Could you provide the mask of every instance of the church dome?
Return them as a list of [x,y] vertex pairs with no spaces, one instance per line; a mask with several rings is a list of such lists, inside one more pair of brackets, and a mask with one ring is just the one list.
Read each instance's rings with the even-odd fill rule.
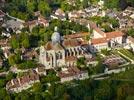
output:
[[60,33],[57,32],[57,28],[55,28],[55,31],[52,35],[51,39],[53,43],[57,43],[58,41],[58,44],[61,40],[61,38]]

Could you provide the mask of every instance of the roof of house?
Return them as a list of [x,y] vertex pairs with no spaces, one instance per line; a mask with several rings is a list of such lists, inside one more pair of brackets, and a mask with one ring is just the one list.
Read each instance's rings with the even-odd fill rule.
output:
[[68,39],[63,41],[63,46],[66,47],[73,47],[80,46],[82,42],[80,39]]
[[105,38],[98,38],[96,39],[91,39],[91,44],[96,45],[96,44],[100,44],[107,43],[109,41]]
[[56,14],[61,15],[65,14],[63,10],[61,9],[57,9],[55,13]]
[[134,43],[134,38],[130,36],[128,37],[129,41],[130,41]]
[[19,78],[13,79],[6,84],[6,87],[9,91],[11,89],[20,87],[30,82],[31,81],[39,80],[39,77],[35,71],[34,70],[31,74],[27,75],[24,76]]
[[48,23],[50,22],[46,19],[45,18],[45,17],[40,15],[38,18],[38,21],[41,23]]
[[76,67],[70,67],[66,68],[66,70],[59,72],[58,75],[60,78],[64,78],[72,76],[74,76],[80,73],[80,70]]
[[69,56],[65,58],[66,62],[70,62],[77,61],[77,57],[73,56]]
[[106,37],[109,39],[119,37],[124,35],[125,34],[120,31],[112,31],[114,32],[110,32],[106,33]]
[[3,16],[1,17],[5,16],[5,14],[1,9],[0,12],[0,16]]
[[6,27],[8,27],[14,29],[19,29],[22,24],[23,26],[23,23],[19,21],[11,20],[9,20],[1,26]]
[[8,39],[0,39],[0,45],[1,47],[10,46],[10,44]]
[[47,42],[46,46],[45,44],[45,49],[48,50],[59,50],[70,47],[74,47],[79,46],[84,44],[84,42],[80,39],[66,39],[60,43],[53,44],[51,41]]
[[61,78],[65,78],[75,76],[82,73],[86,72],[88,71],[82,71],[77,68],[78,67],[74,67],[70,66],[72,67],[63,68],[65,69],[61,71],[59,73],[58,71],[58,76]]
[[85,37],[91,34],[88,32],[80,32],[82,33],[77,33],[69,35],[65,35],[64,38],[68,39],[69,38],[73,38],[71,39],[75,38],[78,38]]
[[60,50],[64,48],[62,47],[61,44],[58,43],[54,44],[50,41],[46,43],[48,44],[45,45],[45,49],[48,50]]
[[33,21],[29,21],[25,23],[23,24],[27,26],[36,25],[37,24],[37,20],[31,20]]

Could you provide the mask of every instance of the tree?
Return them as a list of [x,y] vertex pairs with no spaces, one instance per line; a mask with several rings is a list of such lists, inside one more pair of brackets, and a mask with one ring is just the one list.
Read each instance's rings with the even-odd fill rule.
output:
[[100,83],[97,89],[96,88],[94,99],[97,100],[110,100],[111,96],[112,98],[112,93],[111,88],[109,83],[110,82],[105,80],[101,82]]
[[114,19],[111,19],[111,23],[113,28],[118,28],[119,26],[119,21]]
[[40,83],[35,83],[33,86],[33,91],[37,93],[38,93],[42,92],[43,88],[42,84]]
[[89,0],[83,0],[82,3],[83,8],[87,8],[89,5],[88,6]]
[[8,60],[10,65],[12,65],[16,64],[16,59],[14,54],[10,54],[12,55],[9,55]]
[[134,37],[134,28],[130,28],[127,33],[128,35]]
[[29,12],[33,12],[34,11],[36,7],[34,6],[36,6],[36,2],[35,1],[29,2],[31,1],[27,1],[27,8]]
[[10,44],[11,42],[11,46],[14,50],[15,49],[19,48],[19,41],[16,36],[13,36],[11,39]]
[[19,93],[15,98],[15,100],[33,100],[33,96],[31,96],[31,94],[26,91],[23,91]]
[[29,41],[29,40],[30,39],[26,38],[21,42],[23,43],[21,43],[24,48],[28,48],[30,46]]
[[22,47],[27,48],[31,47],[30,46],[29,39],[29,37],[27,33],[21,33],[20,38],[19,36],[19,40],[20,42]]
[[119,0],[105,0],[104,6],[108,8],[114,9],[113,8],[119,9]]
[[71,98],[69,94],[65,93],[63,95],[63,100],[71,100]]
[[8,94],[7,95],[6,89],[2,88],[0,88],[0,100],[7,100],[5,99],[10,100],[11,99]]
[[0,88],[5,86],[6,82],[5,79],[0,79]]
[[74,6],[72,6],[67,3],[65,2],[67,1],[65,1],[61,3],[61,9],[64,11],[70,11],[74,9]]
[[44,1],[42,1],[40,0],[38,6],[38,10],[45,16],[49,16],[51,11],[51,8],[50,8],[48,3]]
[[83,68],[83,66],[86,66],[85,58],[83,57],[79,58],[77,61],[77,65],[79,68]]
[[6,76],[6,81],[8,81],[16,77],[16,74],[15,74],[11,72],[9,72]]
[[19,53],[15,54],[13,54],[9,55],[8,60],[10,65],[12,65],[20,63],[21,59],[21,57]]
[[106,24],[102,26],[105,30],[105,32],[111,32],[112,30],[112,28],[108,25]]

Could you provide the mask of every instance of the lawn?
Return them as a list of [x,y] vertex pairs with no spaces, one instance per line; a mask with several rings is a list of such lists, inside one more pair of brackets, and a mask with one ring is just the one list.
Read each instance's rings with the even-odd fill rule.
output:
[[123,54],[130,58],[130,59],[134,60],[134,54],[128,50],[124,49],[119,49],[121,50],[117,50],[119,51]]

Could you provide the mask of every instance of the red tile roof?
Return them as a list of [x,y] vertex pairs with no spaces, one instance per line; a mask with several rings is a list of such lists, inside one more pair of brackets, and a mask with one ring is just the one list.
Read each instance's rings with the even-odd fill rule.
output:
[[106,33],[106,37],[109,39],[119,37],[124,35],[125,34],[119,31],[112,31],[114,32],[110,32]]
[[93,39],[91,40],[91,44],[95,45],[98,44],[107,43],[109,41],[105,38],[99,38],[97,39]]
[[71,47],[80,46],[82,42],[80,39],[68,39],[63,41],[63,46],[67,47]]
[[69,38],[73,38],[71,39],[76,38],[80,38],[85,37],[91,34],[88,32],[80,32],[82,33],[77,33],[69,35],[65,35],[64,38],[68,39]]
[[31,20],[33,21],[29,21],[25,23],[23,24],[27,26],[33,25],[36,25],[37,24],[37,20]]
[[73,56],[69,56],[65,58],[66,62],[68,62],[77,61],[77,57]]
[[45,49],[48,50],[60,50],[65,48],[63,47],[74,47],[78,46],[83,45],[88,42],[85,42],[80,39],[66,39],[60,44],[61,43],[57,43],[54,45],[53,46],[52,42],[47,42],[46,46],[45,44]]
[[60,78],[64,78],[77,75],[81,72],[80,71],[77,67],[68,67],[66,71],[62,71],[58,73],[58,75]]
[[35,71],[32,72],[28,75],[26,75],[20,78],[13,79],[6,84],[6,88],[9,90],[14,88],[18,88],[30,82],[30,81],[34,81],[39,80],[39,77]]

